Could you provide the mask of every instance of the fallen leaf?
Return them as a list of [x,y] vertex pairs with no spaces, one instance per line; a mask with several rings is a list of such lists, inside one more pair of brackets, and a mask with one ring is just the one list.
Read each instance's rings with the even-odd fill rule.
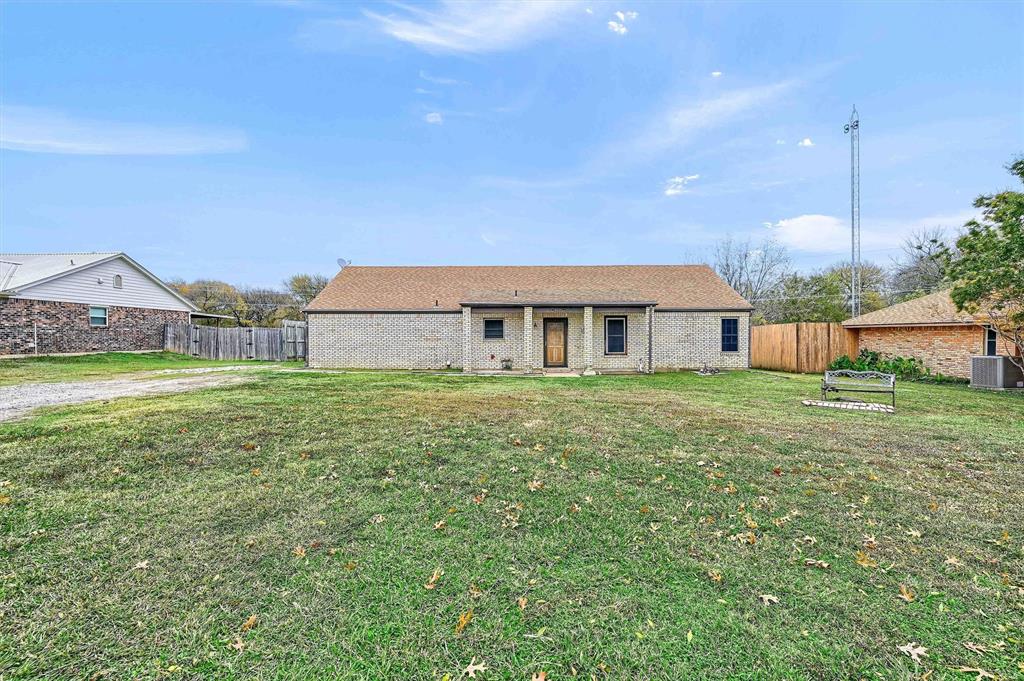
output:
[[301,545],[297,545],[292,552],[296,557],[302,557],[306,556],[306,551],[305,547]]
[[920,646],[918,646],[916,642],[911,642],[902,646],[898,646],[898,650],[908,655],[916,664],[921,662],[920,657],[927,657],[927,648]]
[[228,644],[228,647],[233,649],[237,651],[241,651],[245,648],[245,644],[240,637],[236,637],[234,641]]
[[385,516],[382,514],[375,514],[370,518],[369,523],[372,524],[379,524],[385,521]]
[[876,568],[878,565],[877,561],[874,560],[863,551],[857,551],[856,563],[861,566],[867,568]]
[[474,599],[478,599],[484,594],[481,588],[475,584],[471,584],[468,590],[470,597]]
[[516,437],[513,441],[513,445],[516,446],[522,446],[523,443],[522,443],[521,439],[517,438]]
[[251,476],[257,477],[261,476],[262,472],[260,468],[253,468],[251,472]]
[[445,519],[443,519],[433,524],[433,529],[439,531],[445,528],[447,524]]
[[714,582],[718,583],[722,582],[723,576],[718,572],[713,570],[707,572],[707,576]]
[[900,593],[898,597],[908,603],[913,602],[916,597],[914,593],[908,586],[901,584],[899,589]]
[[962,566],[963,564],[960,559],[954,556],[948,556],[944,562],[947,565],[958,567]]
[[424,589],[431,590],[435,589],[440,578],[445,572],[439,567],[434,570],[427,583],[424,584]]
[[772,473],[777,476],[781,476],[782,474],[782,469],[778,467],[774,467],[776,468],[773,468]]
[[921,538],[922,534],[920,531],[911,528],[907,532],[907,534],[913,538],[918,539],[916,538]]
[[524,612],[528,602],[528,598],[524,596],[517,599],[517,604],[520,610]]
[[779,599],[775,596],[770,594],[765,594],[758,597],[762,604],[766,606],[779,603]]
[[809,567],[816,567],[822,569],[827,569],[831,566],[829,563],[824,561],[813,559],[806,559],[804,563]]
[[545,446],[541,443],[537,443],[534,447],[534,451],[541,452],[545,450]]
[[257,614],[253,614],[242,624],[241,631],[244,632],[249,631],[256,625],[257,621]]
[[873,535],[864,535],[863,540],[863,544],[864,548],[868,550],[872,550],[876,549],[878,545],[876,540]]
[[242,449],[246,451],[256,451],[259,447],[253,443],[251,443],[247,442],[242,445]]
[[646,514],[650,512],[650,509],[648,505],[642,505],[638,511],[642,514]]
[[966,642],[962,645],[967,649],[976,653],[983,654],[989,652],[989,648],[984,645],[971,642]]
[[548,677],[546,671],[539,671],[541,672],[534,673],[531,677],[531,681],[547,681]]
[[356,569],[357,565],[354,561],[349,561],[343,566],[347,571],[352,571]]
[[470,678],[475,678],[477,672],[482,672],[487,670],[486,666],[482,661],[479,665],[475,663],[475,657],[473,657],[471,662],[463,672],[464,675]]
[[473,612],[471,608],[470,610],[462,614],[459,618],[455,628],[455,634],[461,633],[473,618]]
[[963,673],[972,673],[976,675],[975,677],[976,681],[984,679],[996,679],[997,677],[993,674],[983,669],[964,666],[959,667],[951,667],[952,670]]
[[132,569],[135,570],[141,570],[149,568],[149,559],[138,562],[134,565]]
[[533,480],[529,482],[528,481],[527,486],[530,491],[539,491],[544,487],[544,483],[537,480]]

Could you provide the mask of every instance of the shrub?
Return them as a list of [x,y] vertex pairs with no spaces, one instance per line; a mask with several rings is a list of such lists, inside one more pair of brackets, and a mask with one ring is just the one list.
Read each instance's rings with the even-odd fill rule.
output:
[[899,378],[905,380],[943,380],[941,375],[932,375],[930,369],[924,366],[921,360],[912,357],[892,356],[883,355],[879,352],[863,349],[854,360],[845,355],[837,358],[829,365],[829,370],[838,370],[845,369],[857,371],[873,371],[894,374]]

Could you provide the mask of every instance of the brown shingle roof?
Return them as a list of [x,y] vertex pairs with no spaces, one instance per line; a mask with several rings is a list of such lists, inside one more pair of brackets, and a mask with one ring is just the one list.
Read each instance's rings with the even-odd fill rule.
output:
[[953,325],[975,323],[974,318],[966,312],[958,312],[950,296],[948,291],[940,291],[862,315],[843,322],[845,327],[882,326]]
[[459,310],[462,303],[485,302],[514,304],[656,303],[660,308],[750,310],[750,305],[706,265],[620,265],[616,266],[531,266],[345,267],[307,307],[308,311],[408,310]]

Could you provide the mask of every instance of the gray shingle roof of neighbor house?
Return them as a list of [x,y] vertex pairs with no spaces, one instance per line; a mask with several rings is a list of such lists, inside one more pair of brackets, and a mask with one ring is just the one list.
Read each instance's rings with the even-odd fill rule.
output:
[[971,325],[976,323],[975,317],[966,312],[958,311],[950,296],[948,291],[941,291],[900,303],[844,321],[844,327],[853,328],[878,326]]
[[348,266],[342,269],[327,286],[305,309],[309,312],[349,311],[458,311],[462,305],[594,305],[655,305],[663,309],[750,311],[752,306],[706,265],[612,265],[607,266]]
[[121,257],[155,283],[183,302],[194,312],[198,312],[199,308],[146,269],[140,264],[123,252],[77,252],[73,253],[0,253],[0,295],[14,295],[27,288]]

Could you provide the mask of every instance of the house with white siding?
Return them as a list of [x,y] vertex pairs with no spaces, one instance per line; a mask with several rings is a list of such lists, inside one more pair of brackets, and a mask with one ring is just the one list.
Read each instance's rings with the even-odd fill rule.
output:
[[201,316],[199,309],[125,253],[0,254],[0,356],[11,355],[158,350],[163,348],[163,325],[168,322],[189,323],[191,316]]
[[691,369],[707,366],[729,369],[748,368],[751,305],[706,265],[626,265],[622,266],[534,266],[344,267],[304,311],[308,322],[307,363],[313,367],[387,369],[433,369],[456,368],[471,372],[579,372],[583,374]]

